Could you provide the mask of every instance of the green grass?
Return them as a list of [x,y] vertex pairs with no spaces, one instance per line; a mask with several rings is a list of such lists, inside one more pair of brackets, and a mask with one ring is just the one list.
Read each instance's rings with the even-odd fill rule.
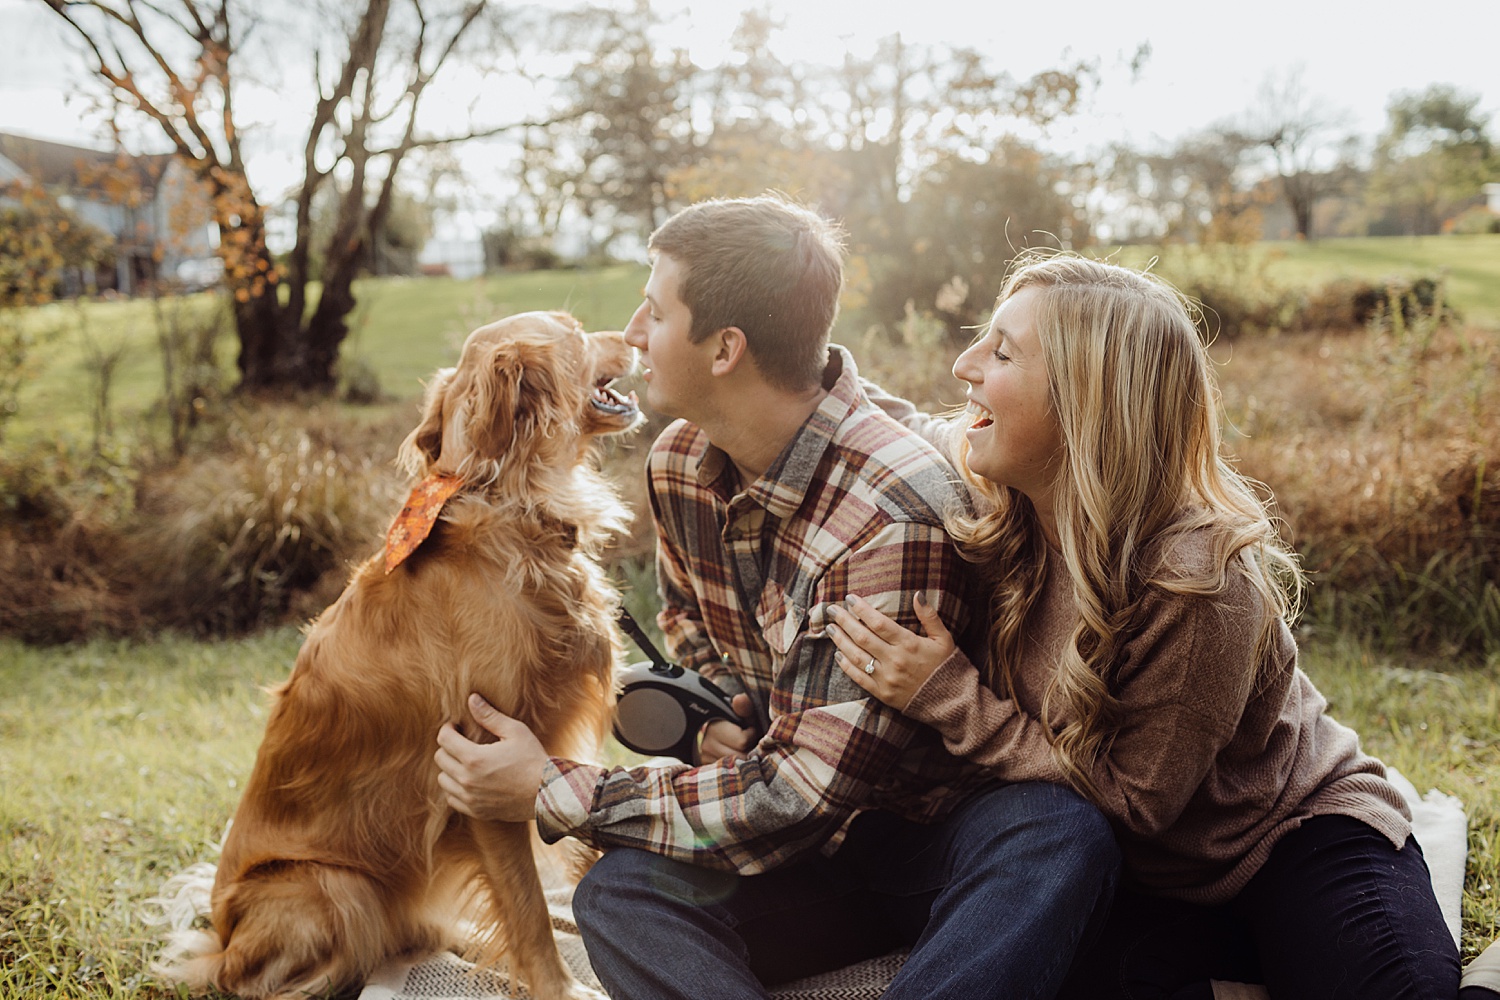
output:
[[168,875],[210,856],[249,769],[264,714],[259,686],[283,675],[300,639],[294,630],[284,630],[241,641],[202,644],[168,637],[148,646],[111,641],[37,650],[9,641],[0,646],[0,687],[7,692],[0,710],[0,998],[53,994],[67,997],[166,996],[144,976],[158,933],[140,920],[141,901],[157,890]]
[[[1268,279],[1292,287],[1311,288],[1338,278],[1374,279],[1446,273],[1451,304],[1471,323],[1500,330],[1500,234],[1481,235],[1333,239],[1307,242],[1279,241],[1257,244],[1249,249],[1249,262],[1254,266],[1264,262]],[[1140,267],[1154,256],[1160,256],[1159,271],[1170,280],[1193,257],[1203,255],[1201,248],[1130,246],[1116,249],[1119,262]]]
[[[203,644],[169,636],[148,644],[105,641],[42,649],[0,641],[0,853],[0,999],[36,996],[158,998],[173,996],[145,972],[159,932],[141,920],[142,904],[171,875],[194,861],[209,860],[247,777],[265,719],[263,686],[284,676],[301,641],[296,629],[280,629],[242,640]],[[1470,818],[1470,854],[1464,901],[1464,951],[1469,958],[1500,931],[1500,669],[1426,669],[1373,656],[1357,643],[1315,640],[1306,650],[1305,666],[1330,700],[1332,713],[1361,732],[1366,748],[1402,770],[1423,791],[1433,786],[1463,799]]]
[[1381,278],[1387,276],[1442,272],[1448,275],[1448,290],[1452,303],[1466,319],[1482,325],[1500,328],[1500,234],[1324,240],[1312,242],[1282,242],[1267,244],[1274,257],[1270,270],[1272,277],[1301,286],[1320,284],[1339,277]]
[[404,398],[418,394],[420,385],[437,367],[454,363],[465,335],[476,326],[512,313],[543,309],[566,309],[590,329],[622,329],[637,306],[649,269],[630,265],[617,265],[590,271],[539,271],[495,276],[467,281],[443,278],[366,281],[356,286],[361,305],[351,319],[351,334],[347,344],[348,355],[363,358],[375,368],[388,392]]
[[[419,396],[422,382],[437,368],[454,363],[465,335],[474,327],[505,315],[536,309],[568,309],[591,329],[622,328],[637,305],[648,271],[644,266],[618,265],[599,269],[506,274],[465,281],[444,278],[364,280],[356,284],[357,308],[349,319],[350,330],[342,358],[370,365],[388,395],[405,402]],[[18,443],[56,438],[59,434],[82,439],[91,429],[89,404],[96,381],[89,364],[89,338],[103,350],[125,350],[113,380],[112,407],[116,428],[127,430],[145,419],[162,393],[162,367],[155,316],[148,300],[122,302],[58,303],[29,311],[24,320],[50,338],[34,354],[40,372],[20,396],[20,414],[7,429],[7,438]],[[233,383],[238,346],[227,320],[217,348],[217,362]],[[193,315],[207,316],[217,302],[212,295],[191,296],[180,304]]]

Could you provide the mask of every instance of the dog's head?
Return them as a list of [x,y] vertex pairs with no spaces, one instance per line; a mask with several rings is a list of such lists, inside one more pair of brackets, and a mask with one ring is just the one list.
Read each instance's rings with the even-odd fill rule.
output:
[[427,388],[421,422],[401,446],[400,463],[415,476],[437,471],[459,475],[470,481],[493,480],[503,464],[536,460],[573,464],[593,437],[630,430],[641,420],[635,395],[621,396],[609,384],[635,370],[636,354],[619,332],[587,333],[576,319],[563,312],[534,312],[515,315],[476,329],[465,341],[457,368],[440,370]]

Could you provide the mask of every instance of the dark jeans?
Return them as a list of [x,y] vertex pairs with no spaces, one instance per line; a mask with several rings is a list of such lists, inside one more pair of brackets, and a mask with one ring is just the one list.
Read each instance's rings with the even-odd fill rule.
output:
[[1445,1000],[1458,994],[1459,953],[1444,923],[1419,846],[1410,837],[1400,852],[1370,826],[1349,817],[1328,816],[1311,819],[1279,841],[1266,863],[1234,900],[1221,907],[1205,907],[1119,890],[1103,931],[1078,955],[1061,995],[1069,1000],[1124,998],[1131,1000],[1207,1000],[1212,997],[1209,979],[1265,984],[1273,1000]]
[[767,985],[839,967],[910,944],[913,952],[886,994],[886,998],[1052,997],[1080,941],[1102,922],[1118,871],[1118,849],[1099,811],[1067,789],[1046,783],[1004,786],[975,796],[941,824],[925,826],[873,811],[859,816],[833,858],[813,857],[762,874],[745,876],[716,872],[634,849],[609,850],[579,885],[572,907],[595,971],[614,1000],[764,998]]

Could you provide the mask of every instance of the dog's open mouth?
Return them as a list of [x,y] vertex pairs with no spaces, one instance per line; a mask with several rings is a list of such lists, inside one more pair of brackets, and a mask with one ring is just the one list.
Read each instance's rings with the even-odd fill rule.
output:
[[638,401],[634,391],[626,398],[610,387],[614,379],[604,378],[595,383],[591,397],[591,403],[596,409],[615,416],[627,416],[638,412]]

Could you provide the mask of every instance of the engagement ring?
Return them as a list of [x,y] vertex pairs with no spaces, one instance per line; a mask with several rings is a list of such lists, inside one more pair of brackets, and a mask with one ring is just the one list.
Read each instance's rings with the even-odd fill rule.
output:
[[873,656],[870,661],[864,666],[864,672],[868,675],[873,675],[875,671],[877,663],[875,658]]

